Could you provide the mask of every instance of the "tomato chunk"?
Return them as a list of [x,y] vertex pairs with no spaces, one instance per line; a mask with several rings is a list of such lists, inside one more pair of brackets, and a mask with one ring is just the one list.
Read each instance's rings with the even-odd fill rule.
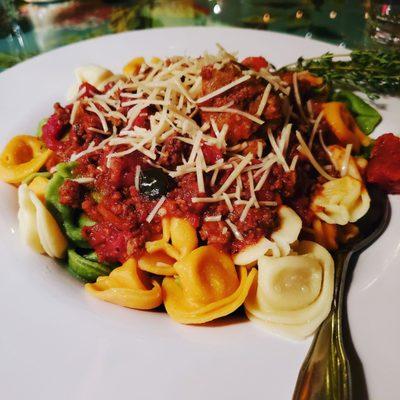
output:
[[201,147],[206,163],[210,165],[211,164],[215,164],[218,160],[223,158],[222,151],[218,147],[214,145],[210,145],[203,143],[202,143]]
[[264,57],[258,56],[260,57],[248,57],[244,59],[241,63],[247,67],[253,69],[258,72],[261,68],[267,68],[269,64]]
[[367,169],[367,178],[368,182],[377,184],[383,188],[389,193],[396,194],[400,194],[400,138],[391,133],[388,133],[381,136],[376,140]]

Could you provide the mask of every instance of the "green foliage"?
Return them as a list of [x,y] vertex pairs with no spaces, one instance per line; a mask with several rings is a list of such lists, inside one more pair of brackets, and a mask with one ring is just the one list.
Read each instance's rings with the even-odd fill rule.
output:
[[332,83],[337,88],[344,88],[352,90],[356,90],[366,93],[371,99],[375,99],[382,95],[400,95],[400,52],[393,50],[378,51],[368,50],[356,50],[347,55],[337,55],[330,53],[326,53],[319,57],[307,59],[300,57],[297,62],[286,66],[280,69],[300,71],[307,70],[316,75],[324,78],[328,83]]
[[364,133],[368,134],[372,133],[376,126],[381,122],[382,118],[379,112],[352,92],[345,90],[334,93],[333,100],[338,101],[345,102],[348,108],[352,113],[354,115],[358,125]]

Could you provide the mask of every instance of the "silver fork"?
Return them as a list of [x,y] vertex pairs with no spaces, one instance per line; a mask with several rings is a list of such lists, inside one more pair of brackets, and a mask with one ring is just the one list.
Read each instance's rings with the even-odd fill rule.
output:
[[[390,206],[387,194],[377,187],[370,185],[368,189],[371,199],[371,204],[368,212],[357,224],[360,230],[360,235],[353,241],[335,253],[335,288],[331,312],[317,331],[309,351],[299,373],[292,400],[351,400],[355,398],[353,381],[354,376],[349,359],[348,350],[352,350],[355,355],[355,350],[349,348],[349,342],[344,340],[350,333],[344,329],[344,308],[346,289],[346,282],[348,277],[350,261],[356,259],[356,256],[372,244],[384,231],[390,219]],[[356,382],[360,385],[364,382]]]

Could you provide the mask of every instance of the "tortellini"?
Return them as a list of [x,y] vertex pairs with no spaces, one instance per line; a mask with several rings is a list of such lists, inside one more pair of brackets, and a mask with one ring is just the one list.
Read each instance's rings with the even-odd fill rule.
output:
[[145,271],[160,275],[170,276],[175,274],[175,270],[173,265],[175,261],[180,259],[188,254],[198,246],[198,240],[195,228],[186,219],[173,217],[174,218],[163,218],[162,223],[162,227],[163,231],[161,239],[145,243],[146,252],[139,260],[139,268]]
[[165,277],[163,283],[164,305],[169,315],[178,322],[186,324],[201,324],[229,314],[238,308],[244,302],[257,271],[253,268],[248,275],[245,267],[240,268],[239,277],[231,257],[216,247],[210,245],[199,247],[175,263],[175,269],[178,277]]
[[98,89],[102,83],[109,78],[113,76],[113,73],[109,70],[103,67],[95,65],[88,65],[79,67],[74,70],[76,78],[79,83],[87,82]]
[[[132,75],[136,75],[139,71],[143,63],[144,65],[145,61],[146,60],[142,57],[137,57],[132,59],[129,62],[123,66],[123,73],[127,76]],[[162,60],[157,57],[152,57],[150,63],[151,64],[157,64],[161,63]]]
[[105,85],[106,84],[111,81],[116,81],[122,77],[119,75],[114,75],[113,72],[103,67],[96,65],[85,65],[87,66],[82,66],[75,69],[75,75],[77,83],[70,88],[67,97],[70,101],[71,100],[76,97],[81,83],[86,82],[93,86],[98,90],[102,90]]
[[[334,163],[336,168],[340,171],[342,170],[345,158],[345,153],[346,153],[345,149],[341,146],[333,145],[328,147],[331,157]],[[347,170],[345,175],[347,175],[359,180],[362,181],[362,178],[359,170],[359,166],[355,159],[350,155],[348,162]],[[366,161],[365,159],[362,160]]]
[[361,181],[350,176],[346,176],[341,178],[329,181],[323,184],[322,189],[314,198],[312,204],[312,208],[316,215],[322,220],[330,224],[345,225],[350,222],[355,222],[366,214],[370,205],[370,198],[366,189]]
[[67,248],[67,241],[53,216],[47,209],[33,191],[30,190],[26,184],[21,184],[18,190],[18,195],[19,209],[18,213],[19,229],[23,240],[35,251],[39,253],[45,253],[52,257],[59,258],[63,257]]
[[338,247],[338,240],[337,242],[338,234],[338,230],[337,225],[333,224],[329,224],[317,218],[313,222],[313,232],[314,240],[319,244],[327,249],[332,250],[336,250]]
[[27,135],[20,135],[12,138],[5,147],[0,157],[0,180],[14,184],[19,184],[28,176],[40,170],[40,169],[45,163],[52,152],[44,147],[39,138]]
[[49,180],[46,178],[42,176],[37,176],[33,178],[33,180],[29,183],[28,187],[42,202],[44,205],[45,201],[46,191],[48,186]]
[[281,206],[278,213],[280,221],[280,225],[278,229],[272,233],[271,238],[272,240],[265,238],[260,239],[256,244],[248,246],[234,256],[233,260],[236,265],[250,265],[258,260],[262,255],[271,255],[275,257],[284,256],[290,253],[290,245],[296,241],[301,230],[302,226],[302,222],[299,216],[290,208],[286,206]]
[[121,266],[113,270],[109,276],[100,276],[95,283],[86,283],[85,288],[89,293],[102,300],[126,307],[143,310],[154,309],[162,304],[162,292],[161,287],[156,280],[149,280],[138,268],[137,262],[134,258],[130,258]]
[[297,254],[277,258],[265,256],[261,257],[258,264],[258,276],[251,289],[245,303],[246,311],[249,319],[260,323],[271,332],[294,339],[302,339],[313,333],[330,312],[334,287],[334,262],[328,251],[318,244],[308,241],[303,241],[298,243],[296,250]]
[[323,104],[322,109],[325,119],[327,123],[338,140],[344,144],[352,144],[355,150],[359,152],[360,145],[367,146],[371,143],[370,138],[363,133],[347,108],[345,103],[339,102],[329,102]]
[[146,60],[142,57],[136,57],[131,60],[126,64],[125,64],[123,68],[123,72],[126,76],[133,75],[137,74],[141,66],[145,61]]
[[[321,191],[317,193],[312,202],[311,206],[316,215],[323,221],[329,224],[347,225],[350,222],[355,222],[366,214],[370,205],[370,198],[359,171],[359,168],[354,158],[350,156],[345,173],[344,177],[324,183]],[[331,156],[336,168],[342,172],[344,167],[345,149],[340,146],[330,146],[329,149]]]
[[313,221],[312,234],[315,241],[322,246],[329,250],[337,250],[340,244],[348,242],[354,238],[359,234],[359,229],[356,225],[351,223],[344,225],[340,226],[335,224],[329,224],[317,218]]

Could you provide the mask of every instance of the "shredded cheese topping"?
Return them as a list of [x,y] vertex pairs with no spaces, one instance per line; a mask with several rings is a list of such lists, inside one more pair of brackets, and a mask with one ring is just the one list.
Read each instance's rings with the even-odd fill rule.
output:
[[225,221],[228,226],[231,230],[233,234],[237,240],[241,240],[242,241],[244,239],[242,235],[235,224],[229,219],[226,219]]
[[308,157],[308,158],[310,162],[319,173],[328,180],[334,180],[335,178],[328,174],[316,160],[312,154],[312,153],[307,145],[304,140],[300,132],[298,131],[297,130],[296,135],[296,136],[301,146],[303,154]]
[[153,219],[161,207],[164,202],[165,202],[166,198],[165,196],[162,196],[158,201],[153,209],[149,214],[146,219],[146,222],[150,223]]
[[[289,97],[290,87],[276,74],[264,67],[259,71],[243,70],[240,77],[210,93],[203,94],[201,69],[211,63],[217,71],[233,60],[234,56],[222,49],[217,56],[206,54],[201,58],[174,57],[158,62],[143,62],[137,74],[117,79],[106,93],[87,96],[86,90],[81,90],[73,103],[69,123],[74,124],[79,106],[96,115],[99,120],[99,127],[91,127],[87,129],[106,137],[99,142],[93,142],[84,150],[71,156],[71,162],[97,151],[107,149],[107,167],[111,168],[113,159],[126,156],[138,151],[147,157],[146,162],[155,167],[160,168],[172,178],[178,178],[188,174],[195,174],[199,196],[191,198],[192,203],[212,203],[225,202],[229,212],[234,212],[237,205],[242,207],[239,221],[245,221],[252,207],[274,207],[278,204],[273,201],[260,201],[257,197],[266,184],[275,163],[280,164],[286,173],[295,170],[299,158],[298,154],[288,156],[288,147],[292,150],[293,140],[301,151],[320,174],[327,179],[334,180],[316,160],[312,153],[313,142],[323,116],[322,111],[315,120],[310,118],[306,121],[312,129],[308,147],[299,131],[292,135],[292,124],[301,119],[306,120],[299,89],[297,72],[293,74],[294,97],[300,116],[294,113]],[[217,107],[201,105],[246,82],[252,78],[264,83],[264,89],[254,114],[241,110],[233,100]],[[200,126],[196,116],[200,111],[206,113],[223,113],[236,114],[253,122],[267,133],[255,143],[250,138],[233,145],[228,140],[233,127],[226,123],[221,127],[218,116],[211,117],[209,121]],[[168,170],[157,163],[158,157],[165,155],[164,144],[172,136],[189,148],[180,164]],[[272,131],[264,116],[270,96],[278,96],[282,102],[283,122],[280,128]],[[230,219],[219,215],[205,216],[203,221],[224,221],[237,239],[242,240],[242,235]],[[156,215],[167,211],[161,208],[166,199],[163,195],[145,220],[150,223]],[[205,145],[218,149],[224,158],[209,162]],[[348,145],[340,171],[342,175],[347,173],[351,150]],[[134,186],[139,191],[141,167],[137,166],[135,171]],[[92,182],[91,178],[81,177],[79,183]],[[312,111],[311,103],[307,103],[308,112]],[[226,178],[219,183],[223,173]]]

